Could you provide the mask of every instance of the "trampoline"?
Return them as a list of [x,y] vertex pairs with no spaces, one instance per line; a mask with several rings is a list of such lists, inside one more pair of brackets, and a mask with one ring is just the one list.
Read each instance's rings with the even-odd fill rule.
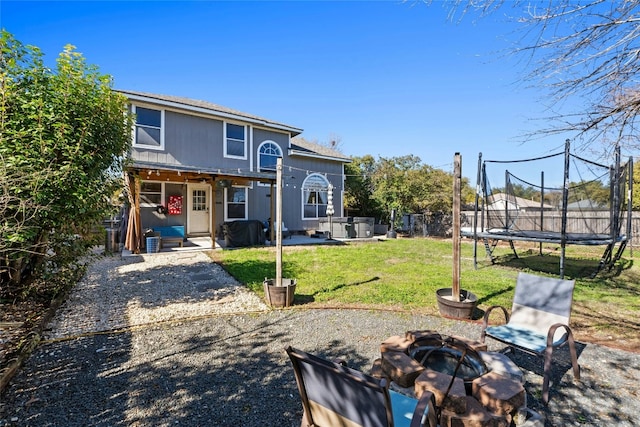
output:
[[[633,161],[631,156],[626,164],[621,166],[619,146],[615,151],[615,164],[607,166],[582,158],[570,152],[570,143],[567,139],[564,152],[531,159],[503,161],[483,160],[480,152],[478,163],[478,179],[473,222],[471,226],[463,229],[460,235],[474,239],[474,265],[477,269],[477,243],[482,240],[488,257],[493,261],[493,251],[499,241],[507,241],[517,258],[514,241],[539,242],[541,255],[543,243],[558,244],[561,248],[559,276],[564,277],[566,245],[601,245],[606,247],[594,276],[604,267],[611,268],[620,258],[631,235],[631,220],[633,173]],[[504,187],[496,190],[491,188],[487,175],[487,164],[534,162],[564,156],[563,186],[558,188],[544,186],[544,172],[541,173],[539,185],[518,177],[506,169]],[[622,232],[624,220],[626,210],[626,231]]]

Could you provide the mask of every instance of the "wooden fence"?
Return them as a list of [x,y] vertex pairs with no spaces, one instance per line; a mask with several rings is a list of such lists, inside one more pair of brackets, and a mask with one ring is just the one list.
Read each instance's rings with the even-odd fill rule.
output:
[[[609,234],[611,230],[611,220],[609,211],[567,212],[567,233],[588,233]],[[514,211],[508,214],[512,229],[527,230],[543,230],[560,232],[562,223],[562,213],[558,211],[544,212],[541,222],[540,212],[519,212]],[[505,212],[491,212],[488,221],[486,217],[484,228],[503,228]],[[640,212],[632,212],[631,221],[631,237],[633,241],[640,242]],[[474,227],[474,211],[462,211],[462,227]],[[627,212],[622,215],[620,234],[627,235]],[[481,217],[478,213],[478,222]]]

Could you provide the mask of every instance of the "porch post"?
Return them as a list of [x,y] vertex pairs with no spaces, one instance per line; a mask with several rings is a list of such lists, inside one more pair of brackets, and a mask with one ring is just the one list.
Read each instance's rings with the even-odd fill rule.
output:
[[211,187],[210,206],[211,204],[211,227],[210,232],[211,244],[211,248],[215,250],[216,244],[216,212],[215,207],[216,203],[215,202],[217,187],[217,181],[215,177],[213,179],[213,183]]
[[140,251],[140,238],[141,233],[140,218],[139,193],[140,186],[138,176],[130,173],[125,173],[125,184],[128,190],[128,198],[130,206],[129,215],[127,226],[125,244],[125,248],[137,255]]
[[277,194],[276,215],[276,286],[282,286],[282,192],[282,158],[278,156],[277,161],[276,190]]

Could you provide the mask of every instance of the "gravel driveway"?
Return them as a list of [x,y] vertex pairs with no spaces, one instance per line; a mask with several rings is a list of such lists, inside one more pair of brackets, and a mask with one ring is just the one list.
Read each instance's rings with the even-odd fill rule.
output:
[[[269,310],[261,300],[225,273],[202,252],[187,252],[124,258],[107,256],[94,264],[51,323],[46,339],[34,352],[3,395],[0,404],[0,426],[300,426],[301,407],[292,370],[283,350],[287,344],[331,358],[342,356],[354,367],[367,371],[379,354],[379,343],[387,337],[418,329],[431,329],[446,334],[478,338],[479,325],[429,316],[365,310]],[[546,416],[546,426],[640,426],[640,355],[581,342],[579,360],[582,370],[582,382],[574,382],[569,363],[562,353],[553,380],[549,408],[540,405],[541,363],[518,354],[512,356],[525,372],[529,406]]]

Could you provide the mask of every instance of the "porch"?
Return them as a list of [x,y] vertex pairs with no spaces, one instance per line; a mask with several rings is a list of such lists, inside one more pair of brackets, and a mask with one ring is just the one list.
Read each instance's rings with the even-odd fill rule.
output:
[[[212,245],[211,237],[206,236],[202,237],[189,237],[183,242],[182,246],[174,243],[170,243],[163,245],[157,253],[184,252],[193,251],[214,250],[221,250],[226,248],[224,239],[216,239],[214,245]],[[383,239],[385,236],[377,236],[373,238],[326,239],[326,238],[311,237],[306,235],[293,235],[288,238],[282,240],[282,246],[289,246],[316,245],[331,245],[342,244],[347,241],[351,242]],[[124,248],[122,251],[122,256],[131,256],[136,255],[128,249]],[[272,246],[268,240],[264,246]],[[148,254],[143,249],[140,254]]]

